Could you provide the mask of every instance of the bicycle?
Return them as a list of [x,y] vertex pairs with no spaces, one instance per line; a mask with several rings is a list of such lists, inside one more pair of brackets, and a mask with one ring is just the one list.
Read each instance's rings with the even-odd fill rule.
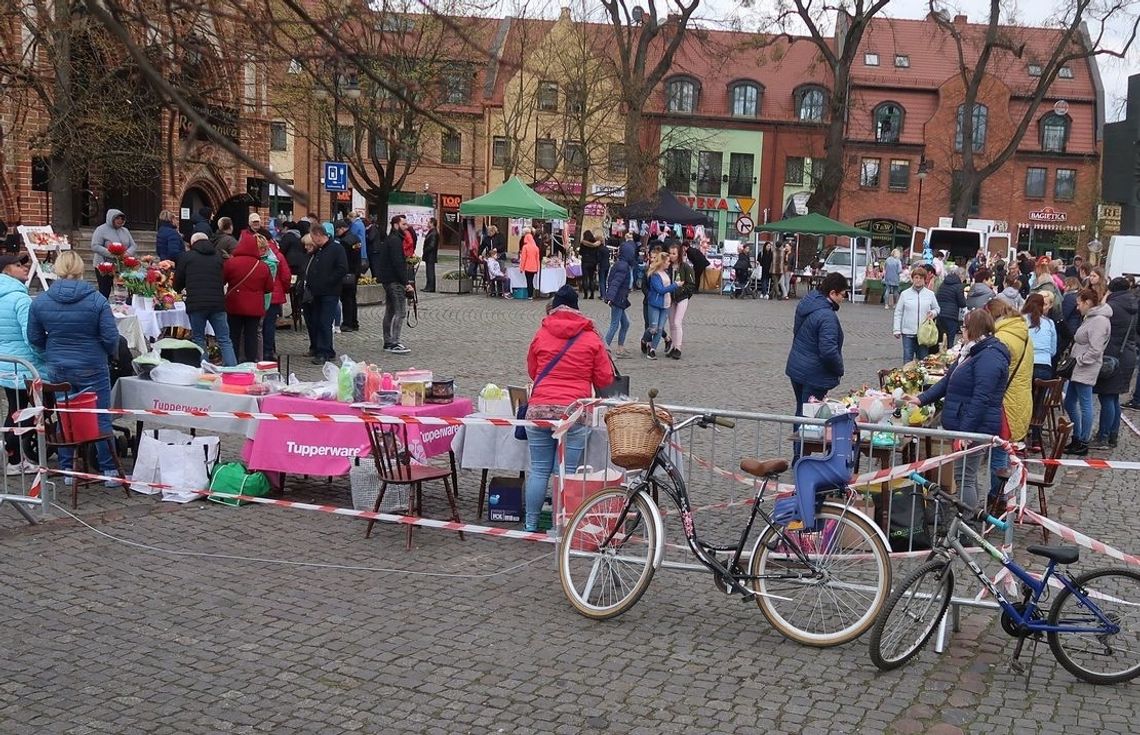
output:
[[[767,488],[790,465],[785,459],[742,459],[740,469],[764,481],[757,490],[749,519],[734,546],[714,546],[699,539],[686,483],[669,455],[672,436],[690,425],[734,427],[732,420],[706,412],[671,426],[660,423],[654,403],[656,390],[649,391],[649,410],[663,434],[647,470],[625,486],[604,489],[586,499],[571,517],[559,548],[559,571],[564,593],[577,612],[592,619],[609,619],[628,611],[643,595],[664,557],[664,525],[655,499],[663,491],[678,509],[688,547],[701,564],[713,573],[717,588],[728,595],[740,594],[744,601],[755,600],[767,620],[784,636],[809,646],[828,647],[852,641],[871,627],[890,590],[891,568],[884,537],[867,517],[845,504],[822,501],[830,490],[845,491],[854,461],[854,419],[846,413],[828,419],[833,433],[832,452],[825,457],[803,457],[796,463],[797,493],[777,499],[771,515],[760,506]],[[759,515],[765,524],[745,562],[744,550]]]
[[[944,535],[936,532],[930,559],[917,569],[893,592],[869,636],[871,659],[882,670],[892,670],[905,664],[921,651],[945,615],[954,590],[953,559],[960,559],[1000,605],[1002,630],[1018,641],[1011,660],[1011,669],[1029,676],[1036,657],[1036,646],[1045,635],[1055,659],[1074,676],[1093,684],[1124,683],[1140,674],[1140,624],[1125,625],[1140,614],[1140,573],[1128,569],[1106,568],[1092,571],[1075,578],[1055,568],[1078,561],[1078,547],[1031,545],[1025,551],[1049,560],[1044,574],[1037,578],[984,539],[982,535],[968,525],[967,519],[982,520],[1003,531],[1009,524],[983,512],[977,512],[920,475],[912,474],[910,479],[930,493],[938,503],[957,509]],[[1012,602],[983,572],[958,539],[962,534],[1003,565],[1020,582],[1021,602]],[[1049,610],[1040,607],[1051,580],[1056,580],[1061,588]],[[1028,670],[1018,661],[1028,638],[1034,640],[1034,652]],[[1119,664],[1108,662],[1119,654],[1129,659]]]

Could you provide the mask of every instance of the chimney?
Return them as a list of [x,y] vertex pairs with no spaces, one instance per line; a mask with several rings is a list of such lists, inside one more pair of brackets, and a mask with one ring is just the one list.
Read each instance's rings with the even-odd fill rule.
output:
[[954,16],[953,23],[957,26],[964,26],[968,25],[968,17],[962,13],[958,15]]
[[562,6],[560,12],[559,21],[565,21],[570,22],[572,19],[571,14],[571,10],[569,6]]

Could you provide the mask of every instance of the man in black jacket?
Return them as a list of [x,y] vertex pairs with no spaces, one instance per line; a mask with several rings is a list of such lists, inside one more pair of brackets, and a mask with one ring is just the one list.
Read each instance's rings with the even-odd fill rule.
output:
[[302,301],[309,333],[313,364],[321,364],[334,359],[336,354],[333,345],[333,324],[344,278],[348,271],[348,264],[344,249],[337,243],[331,240],[321,226],[314,226],[308,236],[306,248],[310,253],[303,277]]
[[426,271],[426,281],[425,292],[436,292],[436,265],[438,261],[439,239],[436,219],[432,217],[429,221],[429,229],[425,237],[422,257]]
[[382,242],[377,254],[371,261],[374,276],[384,287],[386,298],[383,326],[384,351],[397,354],[406,354],[411,351],[399,342],[402,324],[406,314],[406,297],[414,291],[414,285],[410,280],[403,250],[404,232],[407,226],[404,216],[398,215],[391,219],[391,229],[389,234]]
[[225,366],[236,366],[236,357],[230,335],[225,305],[223,263],[215,245],[205,233],[196,232],[191,236],[190,249],[179,258],[175,269],[174,290],[178,292],[185,290],[186,311],[191,324],[192,340],[205,351],[207,323],[213,330]]
[[359,330],[357,299],[357,283],[362,271],[362,259],[361,254],[362,244],[357,236],[351,230],[350,223],[344,220],[340,220],[335,224],[336,239],[344,250],[346,257],[348,273],[342,286],[340,298],[342,313],[341,332],[351,332]]

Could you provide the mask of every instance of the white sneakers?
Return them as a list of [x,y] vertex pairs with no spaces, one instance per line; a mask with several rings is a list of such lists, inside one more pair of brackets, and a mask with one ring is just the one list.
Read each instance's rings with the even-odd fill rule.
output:
[[38,470],[37,465],[29,461],[25,460],[17,463],[9,463],[6,467],[4,473],[7,476],[15,476],[34,473]]

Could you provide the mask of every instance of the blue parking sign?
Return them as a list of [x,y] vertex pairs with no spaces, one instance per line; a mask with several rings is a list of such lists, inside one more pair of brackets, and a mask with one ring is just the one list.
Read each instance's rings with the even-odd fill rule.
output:
[[343,192],[348,190],[348,167],[346,163],[338,162],[325,162],[323,167],[324,175],[324,186],[327,192]]

